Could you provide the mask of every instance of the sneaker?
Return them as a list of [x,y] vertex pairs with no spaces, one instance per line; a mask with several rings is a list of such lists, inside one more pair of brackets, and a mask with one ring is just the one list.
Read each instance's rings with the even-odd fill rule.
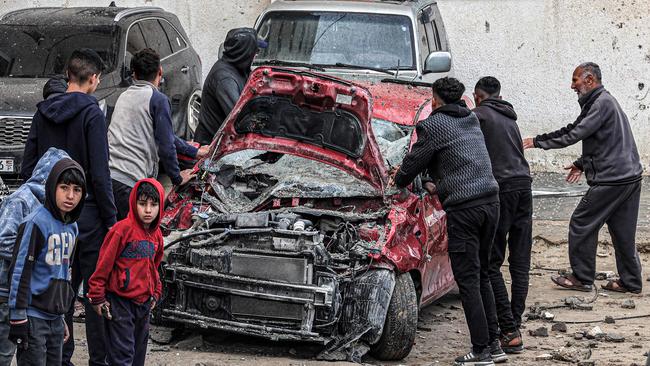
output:
[[476,354],[471,351],[467,354],[459,357],[455,359],[454,366],[494,366],[494,362],[492,360],[490,353],[488,349],[479,354]]
[[498,340],[494,340],[489,346],[489,350],[492,360],[495,364],[498,363],[502,363],[507,361],[508,357],[501,347],[500,345],[500,341]]
[[500,339],[500,345],[502,350],[507,354],[516,354],[524,352],[524,346],[521,334],[519,330],[518,330],[511,333],[503,334]]

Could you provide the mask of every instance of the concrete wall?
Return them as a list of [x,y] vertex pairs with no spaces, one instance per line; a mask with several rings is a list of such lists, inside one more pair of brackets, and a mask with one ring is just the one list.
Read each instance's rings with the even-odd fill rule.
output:
[[[589,59],[602,65],[605,85],[619,101],[629,116],[646,170],[650,165],[650,97],[650,7],[646,0],[438,0],[445,22],[452,49],[457,76],[471,88],[480,76],[493,75],[502,80],[504,97],[513,102],[519,114],[523,135],[530,135],[549,131],[573,122],[579,113],[576,94],[570,89],[571,74],[576,65]],[[217,57],[218,48],[228,29],[239,26],[251,26],[258,14],[271,0],[116,0],[119,6],[153,5],[162,7],[178,15],[202,59],[204,77]],[[528,156],[536,170],[556,170],[579,155],[579,147],[550,151],[531,151]],[[28,6],[73,6],[104,5],[110,1],[66,0],[0,0],[0,13]]]
[[[439,0],[452,50],[456,75],[471,88],[481,76],[492,75],[502,80],[504,97],[514,104],[519,115],[523,135],[532,135],[549,131],[573,122],[579,113],[576,94],[570,89],[571,75],[576,65],[585,61],[596,61],[602,68],[605,87],[617,98],[629,117],[646,172],[650,164],[650,56],[650,5],[646,0]],[[578,147],[568,149],[547,151],[535,150],[526,153],[534,168],[558,171],[561,166],[579,156]]]

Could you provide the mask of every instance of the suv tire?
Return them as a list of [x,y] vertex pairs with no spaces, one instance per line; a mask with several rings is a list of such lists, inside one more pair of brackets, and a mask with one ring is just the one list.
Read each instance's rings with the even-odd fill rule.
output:
[[400,360],[406,357],[410,352],[414,344],[416,333],[418,317],[418,310],[416,290],[411,276],[407,273],[403,273],[397,277],[384,325],[381,337],[377,343],[371,346],[370,354],[378,360]]

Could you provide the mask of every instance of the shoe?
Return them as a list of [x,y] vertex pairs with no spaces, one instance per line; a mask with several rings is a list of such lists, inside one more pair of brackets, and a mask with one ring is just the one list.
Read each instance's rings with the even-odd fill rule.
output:
[[502,335],[500,339],[500,345],[502,350],[507,354],[518,354],[524,352],[524,346],[521,334],[519,330]]
[[476,354],[471,351],[467,354],[459,357],[455,359],[454,366],[494,366],[494,363],[491,357],[490,353],[488,349],[479,354]]
[[494,340],[488,347],[492,360],[495,364],[498,363],[502,363],[507,361],[508,357],[501,347],[500,345],[500,341],[498,340]]

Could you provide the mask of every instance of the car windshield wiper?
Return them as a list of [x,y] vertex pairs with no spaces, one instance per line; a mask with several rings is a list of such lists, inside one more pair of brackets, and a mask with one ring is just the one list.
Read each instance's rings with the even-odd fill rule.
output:
[[382,68],[367,66],[363,66],[350,64],[340,63],[337,62],[334,66],[338,67],[354,69],[359,70],[369,70],[388,74],[392,76],[396,76],[395,75],[392,71]]
[[287,61],[281,60],[273,59],[271,60],[260,60],[253,63],[257,66],[265,65],[276,66],[302,67],[314,70],[321,71],[326,71],[321,67],[313,64],[302,62]]

